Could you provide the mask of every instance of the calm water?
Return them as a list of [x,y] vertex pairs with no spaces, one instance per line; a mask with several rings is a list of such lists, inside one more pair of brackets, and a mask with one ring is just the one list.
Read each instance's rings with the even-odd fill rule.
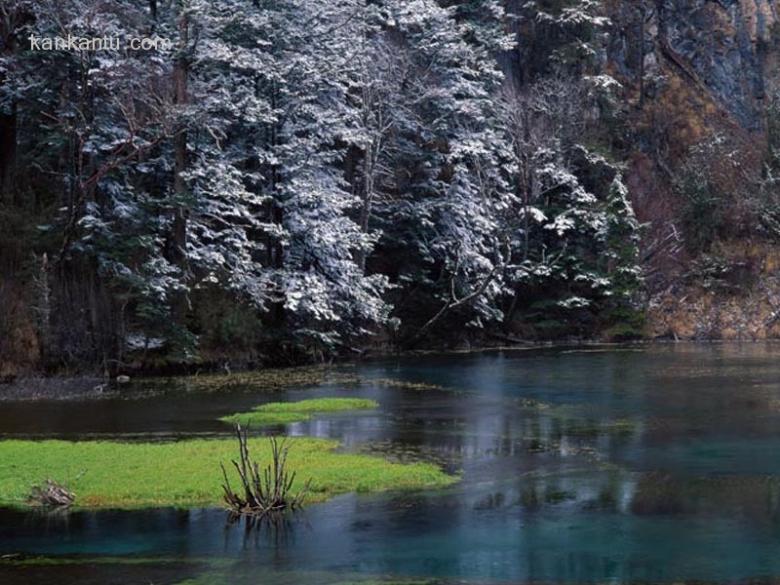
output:
[[[378,399],[381,409],[357,416],[329,416],[281,428],[290,434],[339,438],[347,450],[379,453],[392,458],[432,460],[463,476],[460,484],[446,490],[412,494],[348,495],[311,507],[281,527],[267,527],[247,533],[241,526],[228,526],[223,512],[215,510],[73,513],[59,517],[0,510],[0,555],[40,555],[69,563],[60,567],[0,563],[1,583],[174,583],[199,575],[204,583],[360,583],[370,579],[432,578],[447,583],[715,582],[780,581],[780,345],[679,345],[640,349],[556,350],[470,354],[370,362],[342,369],[361,384],[335,384],[268,395],[248,388],[201,394],[135,386],[129,398],[77,403],[0,403],[0,436],[57,436],[166,437],[224,433],[216,417],[270,400],[325,396],[364,396]],[[444,390],[413,391],[370,382],[385,378],[443,386]]]

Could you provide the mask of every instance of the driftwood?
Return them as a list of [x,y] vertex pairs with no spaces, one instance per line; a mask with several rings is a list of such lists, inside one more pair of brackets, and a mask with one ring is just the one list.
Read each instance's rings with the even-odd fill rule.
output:
[[235,429],[239,444],[239,461],[231,460],[241,482],[241,488],[238,493],[232,489],[225,466],[221,464],[224,482],[223,484],[224,500],[233,514],[244,516],[262,517],[268,514],[298,509],[302,507],[310,486],[310,479],[294,497],[292,491],[297,474],[287,472],[287,460],[289,449],[284,440],[280,441],[274,437],[270,438],[272,454],[272,462],[261,472],[259,464],[251,459],[248,447],[248,432],[237,423]]
[[33,486],[28,497],[28,503],[35,505],[51,508],[60,507],[67,507],[71,505],[75,502],[75,494],[65,487],[50,479],[47,479],[42,486]]

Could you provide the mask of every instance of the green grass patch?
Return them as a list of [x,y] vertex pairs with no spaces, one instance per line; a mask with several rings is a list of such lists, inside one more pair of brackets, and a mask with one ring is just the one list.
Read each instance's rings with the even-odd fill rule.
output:
[[[9,440],[0,441],[0,506],[23,506],[32,485],[48,477],[65,484],[76,493],[76,506],[82,508],[133,508],[166,506],[189,507],[221,505],[221,462],[226,463],[237,456],[237,442],[233,439],[194,439],[167,443],[129,443],[105,441]],[[308,479],[312,479],[309,501],[321,501],[340,493],[441,487],[453,483],[457,478],[446,474],[436,466],[428,463],[400,464],[365,455],[337,453],[338,441],[311,438],[291,438],[288,466],[298,474],[297,488]],[[270,462],[271,454],[268,438],[252,438],[249,444],[252,456],[264,466]]]
[[310,414],[297,412],[283,412],[279,413],[256,411],[247,411],[249,412],[237,413],[222,417],[218,420],[229,423],[239,423],[243,426],[250,427],[265,426],[282,425],[309,420],[311,416]]
[[219,418],[224,422],[258,426],[286,424],[310,419],[312,415],[357,410],[373,409],[378,407],[378,403],[374,400],[354,398],[322,398],[291,402],[279,402],[267,403],[247,412],[237,413]]
[[319,399],[311,399],[294,402],[276,402],[264,404],[256,409],[264,412],[285,413],[293,412],[312,413],[323,413],[362,409],[371,409],[379,407],[375,400],[355,398],[321,398]]

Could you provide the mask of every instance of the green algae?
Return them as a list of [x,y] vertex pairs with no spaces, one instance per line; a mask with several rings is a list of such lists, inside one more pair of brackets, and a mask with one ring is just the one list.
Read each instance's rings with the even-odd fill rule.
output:
[[377,402],[373,400],[357,398],[319,398],[292,402],[276,402],[264,404],[246,412],[236,413],[222,417],[218,420],[230,423],[238,423],[245,426],[256,426],[279,425],[309,420],[313,415],[373,409],[379,406]]

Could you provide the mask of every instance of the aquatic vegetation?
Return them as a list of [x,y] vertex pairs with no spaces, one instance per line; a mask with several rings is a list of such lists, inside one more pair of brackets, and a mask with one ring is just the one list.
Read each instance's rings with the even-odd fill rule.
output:
[[315,399],[310,399],[294,402],[275,402],[262,405],[256,409],[265,412],[281,413],[290,412],[311,414],[363,409],[372,409],[378,407],[378,403],[374,400],[357,398],[319,398]]
[[394,577],[357,577],[346,580],[337,580],[333,585],[445,585],[442,581],[434,579],[400,578]]
[[282,425],[309,420],[312,415],[308,413],[294,412],[266,412],[255,410],[221,417],[220,421],[233,424],[238,423],[247,426],[269,426]]
[[517,402],[521,408],[527,409],[538,410],[547,410],[551,408],[551,405],[547,403],[531,398],[521,398],[517,400]]
[[562,490],[556,490],[552,489],[545,492],[544,497],[546,503],[551,504],[557,504],[562,503],[569,500],[576,500],[576,494],[570,491]]
[[78,584],[87,582],[97,584],[119,583],[170,584],[183,581],[191,577],[195,578],[220,564],[217,559],[177,558],[122,557],[112,556],[47,557],[14,555],[0,555],[0,582],[7,584],[31,584],[35,583]]
[[409,444],[387,439],[362,444],[357,447],[357,452],[368,455],[380,456],[384,459],[400,463],[432,462],[444,468],[451,468],[458,463],[457,458],[452,453],[444,453],[430,446]]
[[[49,581],[54,582],[61,580],[62,575],[73,575],[74,583],[86,571],[104,571],[108,582],[114,582],[109,576],[134,577],[133,583],[159,583],[154,578],[166,577],[165,581],[177,585],[233,585],[237,583],[263,583],[270,582],[280,585],[296,585],[300,583],[316,583],[322,585],[445,585],[442,581],[435,579],[387,576],[376,576],[353,573],[302,570],[294,571],[275,570],[270,575],[252,568],[252,573],[256,578],[237,572],[234,563],[227,559],[211,557],[203,558],[112,556],[56,557],[17,555],[0,556],[0,578],[3,569],[32,570],[46,570],[45,574],[51,573]],[[177,574],[181,576],[177,580],[170,579]]]
[[[192,439],[175,442],[155,443],[128,443],[108,441],[14,440],[0,441],[0,506],[24,506],[30,485],[40,481],[42,474],[65,481],[78,495],[77,508],[131,508],[165,506],[191,507],[220,505],[222,491],[219,464],[235,455],[234,439]],[[338,441],[310,438],[290,438],[290,471],[302,470],[312,479],[309,500],[317,502],[341,493],[441,487],[452,484],[459,478],[448,475],[435,465],[422,463],[404,465],[365,455],[337,453]],[[252,438],[247,442],[259,462],[266,465],[273,457],[266,438]]]
[[626,437],[634,435],[639,430],[639,424],[633,420],[627,419],[621,419],[602,421],[598,421],[587,419],[559,418],[561,426],[561,432],[565,435],[586,438],[595,438],[601,436]]
[[264,404],[248,412],[238,413],[219,418],[222,422],[237,423],[243,425],[279,425],[308,420],[314,415],[319,414],[373,409],[379,406],[377,402],[373,400],[356,398],[318,398],[292,402],[276,402]]
[[[356,574],[348,574],[308,571],[273,571],[273,583],[288,585],[296,585],[300,583],[316,583],[322,585],[444,585],[443,581],[436,579],[382,576],[371,576]],[[202,574],[196,577],[179,582],[175,585],[233,585],[236,581],[235,573],[227,573],[216,571]],[[264,583],[262,574],[253,583]]]
[[636,433],[639,425],[635,421],[628,419],[617,419],[608,424],[609,433],[617,435],[632,435]]
[[[161,379],[155,380],[166,385],[173,384],[187,391],[198,392],[215,392],[243,387],[256,391],[265,391],[272,392],[282,390],[324,385],[343,385],[356,384],[360,380],[353,372],[324,366],[306,366],[291,368],[273,368],[242,372],[219,374],[204,374],[168,379]],[[149,379],[145,381],[155,381]]]
[[100,565],[166,565],[170,564],[181,565],[195,565],[210,566],[226,564],[218,559],[193,557],[185,559],[178,557],[113,556],[108,555],[71,557],[67,556],[43,556],[20,554],[0,555],[0,566],[37,567],[54,567]]
[[361,380],[361,384],[368,384],[401,389],[405,390],[422,391],[443,391],[447,389],[442,385],[419,382],[415,382],[390,378],[379,378],[375,379],[367,379]]
[[558,489],[549,487],[545,488],[541,488],[536,485],[532,484],[523,489],[516,503],[528,509],[536,509],[544,505],[557,505],[562,504],[568,501],[573,501],[577,499],[576,493],[568,490]]
[[559,445],[544,441],[538,438],[532,438],[528,440],[527,450],[531,453],[542,453],[551,451],[559,449]]

